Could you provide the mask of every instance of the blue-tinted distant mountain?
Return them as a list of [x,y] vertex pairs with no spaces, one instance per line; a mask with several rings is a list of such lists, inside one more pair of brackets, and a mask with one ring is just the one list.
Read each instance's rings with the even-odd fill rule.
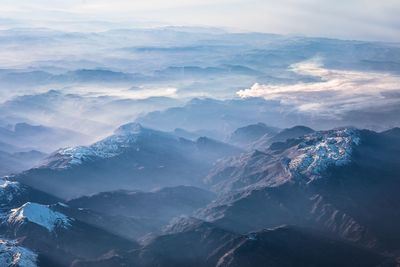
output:
[[164,79],[178,78],[182,78],[186,79],[191,78],[196,78],[209,76],[212,77],[219,77],[222,75],[226,76],[233,75],[239,75],[258,76],[262,75],[262,73],[253,69],[244,66],[236,65],[225,65],[227,66],[213,67],[208,67],[204,68],[195,66],[171,67],[163,70],[157,71],[154,74],[157,78],[164,77]]
[[72,206],[85,208],[111,215],[122,215],[134,217],[138,217],[151,218],[155,220],[164,220],[165,217],[168,217],[167,222],[174,217],[182,215],[189,215],[195,210],[211,202],[215,197],[214,193],[199,188],[188,186],[177,186],[179,187],[164,188],[149,192],[135,191],[124,191],[124,190],[109,192],[104,192],[89,196],[82,197],[69,201],[68,204]]
[[104,69],[77,69],[79,70],[70,71],[60,74],[55,74],[43,71],[13,70],[3,71],[0,75],[2,84],[34,85],[61,84],[90,83],[100,84],[103,83],[125,83],[132,82],[138,79],[143,79],[144,76],[115,71]]
[[231,100],[201,99],[195,98],[182,107],[172,108],[166,110],[162,112],[152,112],[144,116],[138,118],[137,121],[150,127],[171,131],[176,127],[186,129],[190,131],[195,131],[205,129],[218,131],[222,136],[226,136],[243,125],[263,122],[281,127],[286,127],[300,120],[308,120],[307,118],[303,118],[297,114],[290,113],[290,110],[286,114],[282,112],[280,104],[274,101],[269,101],[259,98],[252,98],[240,100]]
[[147,52],[166,53],[186,53],[197,52],[210,53],[210,51],[217,51],[222,52],[226,50],[227,46],[221,45],[193,45],[191,46],[167,46],[163,47],[159,46],[147,46],[139,47],[125,48],[126,50],[131,51],[149,53]]
[[[26,94],[29,83],[29,92],[43,92],[43,87],[57,88],[74,91],[87,95],[98,93],[99,85],[108,87],[107,93],[115,95],[113,83],[130,88],[178,88],[176,95],[180,97],[207,96],[226,99],[235,97],[238,90],[251,87],[255,83],[274,85],[287,85],[302,82],[319,81],[319,77],[311,77],[289,71],[292,64],[317,58],[329,69],[348,71],[364,71],[393,73],[398,74],[399,58],[399,44],[286,36],[256,33],[232,33],[224,31],[217,33],[213,30],[196,30],[192,28],[155,28],[153,29],[128,29],[91,33],[67,33],[42,29],[23,29],[5,30],[0,37],[1,48],[6,52],[12,47],[18,51],[30,51],[36,57],[28,61],[23,58],[17,58],[25,68],[18,69],[4,68],[1,72],[0,82],[8,83],[1,95],[7,100],[9,95]],[[310,115],[299,111],[296,106],[281,105],[276,120],[262,119],[242,121],[223,133],[223,136],[244,125],[262,122],[282,128],[303,124],[318,129],[325,129],[347,125],[380,130],[398,126],[398,118],[393,115],[399,113],[394,91],[390,96],[384,95],[394,103],[379,108],[356,110],[341,114],[332,119],[320,118],[317,111]],[[99,101],[95,106],[102,112],[90,113],[77,123],[77,113],[62,111],[53,117],[63,116],[61,120],[69,123],[68,127],[90,135],[96,132],[105,133],[116,126],[103,120],[99,121],[99,114],[105,115],[123,112],[119,109],[114,112],[101,110],[103,102]],[[41,121],[26,120],[20,110],[9,108],[7,112],[12,124],[20,121],[51,126],[44,122],[51,120],[53,124],[55,119],[48,116]],[[131,121],[139,114],[135,112],[134,116],[127,120],[126,113],[120,116],[117,125]],[[44,50],[50,50],[51,54],[39,53]],[[83,125],[94,130],[79,129]],[[190,131],[197,130],[177,125]]]
[[59,128],[55,128],[47,127],[39,125],[32,125],[25,123],[16,123],[13,127],[9,128],[0,128],[0,140],[4,142],[13,146],[20,147],[29,147],[35,149],[41,150],[46,152],[50,152],[56,149],[78,141],[79,140],[83,142],[87,141],[88,137],[76,132],[70,130]]
[[43,71],[25,71],[9,70],[7,71],[3,71],[0,73],[1,81],[2,84],[10,84],[10,85],[14,84],[35,85],[50,83],[53,77],[54,76],[50,73]]
[[[120,125],[132,120],[140,114],[154,110],[162,110],[169,107],[181,105],[181,100],[167,97],[150,97],[142,99],[137,99],[109,96],[84,96],[77,94],[69,94],[65,93],[60,90],[51,90],[43,93],[25,95],[16,97],[0,105],[0,121],[3,120],[3,124],[14,124],[23,121],[36,125],[40,124],[48,126],[52,128],[61,128],[68,129],[71,134],[64,137],[53,144],[46,144],[51,146],[53,151],[61,147],[83,144],[96,140],[100,137],[107,135],[114,129]],[[137,89],[130,89],[133,91]]]
[[222,140],[225,138],[219,132],[211,130],[206,130],[208,129],[193,131],[188,131],[184,129],[180,128],[176,128],[172,133],[177,136],[180,137],[194,141],[201,137],[207,137],[212,138],[215,140]]
[[[152,65],[152,60],[155,56],[159,56],[162,66],[167,67],[165,63],[169,62],[169,66],[176,66],[178,62],[183,63],[178,65],[191,65],[196,62],[201,63],[207,62],[211,66],[221,62],[233,65],[251,64],[251,68],[264,70],[271,67],[286,67],[291,64],[318,55],[327,59],[331,65],[348,68],[365,68],[377,70],[382,70],[388,66],[385,62],[394,64],[399,63],[398,51],[399,47],[395,44],[390,44],[374,42],[286,36],[258,33],[236,33],[208,31],[184,28],[124,29],[93,33],[64,32],[30,28],[32,29],[11,29],[2,32],[1,40],[4,45],[16,44],[21,47],[29,47],[33,50],[43,48],[43,40],[47,41],[46,45],[67,57],[61,62],[51,58],[41,57],[32,65],[44,66],[44,62],[58,68],[69,66],[68,62],[79,61],[82,65],[76,64],[75,69],[82,68],[83,61],[91,61],[89,68],[109,67],[108,69],[133,69],[135,74],[140,67],[135,65],[138,61],[146,63],[146,70]],[[108,54],[114,55],[113,59],[107,61]],[[84,52],[88,50],[92,51],[90,55]],[[104,48],[108,49],[109,53],[104,53]],[[97,54],[98,58],[93,58],[92,54]],[[137,56],[132,58],[129,52]],[[391,71],[396,71],[392,67]],[[126,59],[134,59],[130,61]],[[369,64],[365,64],[366,60]]]
[[5,143],[0,141],[0,151],[8,152],[9,153],[25,151],[27,150],[26,148],[22,148],[12,145]]
[[[118,229],[110,225],[100,225],[109,231],[123,236],[137,239],[149,233],[155,234],[161,232],[162,228],[168,224],[174,217],[192,215],[194,211],[205,206],[215,198],[214,194],[208,191],[198,188],[187,186],[177,186],[179,187],[164,188],[149,192],[137,191],[129,191],[123,190],[99,193],[91,196],[86,196],[71,200],[68,203],[71,207],[87,209],[88,211],[94,211],[120,225]],[[87,218],[83,218],[83,220],[94,223],[92,217]]]
[[236,129],[230,136],[228,140],[228,142],[236,145],[243,146],[245,147],[264,136],[265,135],[269,136],[273,136],[277,134],[280,130],[277,128],[268,126],[263,123],[258,123]]
[[68,72],[54,77],[54,81],[62,83],[66,82],[81,83],[95,83],[110,82],[114,83],[123,82],[133,81],[136,77],[132,74],[130,74],[108,70],[100,69],[82,69]]
[[[361,41],[341,40],[322,38],[292,37],[288,37],[279,39],[270,46],[253,50],[237,56],[236,60],[253,67],[257,66],[261,69],[272,68],[279,68],[317,56],[324,58],[327,67],[364,70],[383,71],[383,70],[398,73],[396,62],[399,63],[398,52],[400,48],[398,45]],[[384,51],[382,54],[376,51]],[[365,64],[366,59],[369,64]],[[385,62],[389,64],[383,64]]]
[[122,189],[152,189],[157,187],[183,185],[202,185],[202,178],[217,159],[240,153],[241,150],[229,145],[206,138],[201,138],[194,142],[163,132],[146,128],[134,123],[121,126],[113,135],[90,146],[75,147],[58,150],[49,157],[46,164],[15,176],[14,179],[22,181],[31,186],[56,195],[63,198],[69,198],[106,191]]
[[252,149],[257,149],[264,150],[274,143],[285,142],[290,139],[295,139],[297,138],[314,132],[314,130],[308,127],[304,126],[293,126],[295,127],[288,128],[271,135],[272,134],[265,135],[256,140],[251,145]]
[[8,175],[18,173],[22,171],[27,170],[39,165],[48,155],[35,150],[23,152],[15,152],[11,153],[2,151],[0,149],[0,176]]
[[[306,125],[313,128],[320,129],[328,129],[336,127],[341,127],[349,125],[354,125],[359,128],[366,128],[379,131],[389,128],[397,126],[399,122],[396,116],[399,106],[397,102],[398,97],[393,96],[393,102],[379,108],[370,109],[366,108],[361,108],[357,110],[343,111],[338,116],[332,115],[327,118],[325,115],[319,115],[318,111],[312,112],[301,112],[295,105],[285,104],[278,100],[267,100],[260,98],[251,98],[222,100],[207,98],[196,98],[190,101],[184,107],[171,108],[164,111],[159,111],[151,112],[138,118],[137,121],[147,126],[164,130],[171,131],[176,127],[185,129],[189,131],[195,131],[205,129],[217,131],[223,136],[226,137],[236,129],[247,124],[252,124],[260,122],[280,128],[287,128],[296,125]],[[335,104],[330,108],[335,109]]]

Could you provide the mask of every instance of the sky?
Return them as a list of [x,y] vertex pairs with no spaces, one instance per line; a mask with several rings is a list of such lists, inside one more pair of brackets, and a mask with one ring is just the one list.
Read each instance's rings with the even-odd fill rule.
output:
[[[109,22],[109,24],[97,24],[100,30],[104,27],[137,27],[177,25],[182,26],[196,26],[219,27],[235,31],[251,31],[284,34],[290,34],[348,39],[391,41],[400,41],[400,2],[396,0],[382,0],[378,1],[364,0],[282,0],[278,1],[266,0],[150,0],[143,1],[131,0],[16,0],[0,0],[0,16],[3,28],[5,23],[22,26],[60,27],[64,22],[87,23],[95,21]],[[26,24],[17,24],[22,20]]]

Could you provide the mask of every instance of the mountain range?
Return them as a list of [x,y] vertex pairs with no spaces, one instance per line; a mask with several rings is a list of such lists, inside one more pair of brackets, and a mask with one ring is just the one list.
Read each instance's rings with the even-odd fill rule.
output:
[[183,185],[202,186],[202,178],[217,159],[241,153],[239,148],[205,137],[198,138],[195,142],[179,137],[172,134],[142,127],[139,123],[125,124],[117,129],[114,134],[89,146],[85,146],[60,149],[49,156],[44,164],[38,167],[21,173],[12,178],[40,190],[55,194],[60,197],[67,199],[93,194],[105,191],[125,189],[140,190],[151,190],[159,187]]
[[397,212],[399,179],[400,131],[396,128],[381,133],[348,127],[318,132],[302,125],[281,130],[261,124],[250,125],[234,130],[227,144],[203,136],[193,141],[169,133],[146,128],[136,123],[122,125],[111,136],[89,146],[63,149],[54,152],[42,166],[6,178],[0,188],[0,196],[2,200],[1,249],[7,252],[1,260],[8,263],[19,254],[20,266],[28,266],[22,260],[31,262],[33,266],[222,266],[292,266],[396,266],[400,244],[397,238],[400,219]]

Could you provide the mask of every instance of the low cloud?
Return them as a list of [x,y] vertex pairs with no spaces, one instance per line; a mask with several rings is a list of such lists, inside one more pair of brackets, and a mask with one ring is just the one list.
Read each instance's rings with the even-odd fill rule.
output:
[[349,113],[347,112],[372,109],[377,110],[390,106],[400,105],[400,98],[396,96],[400,95],[400,77],[387,73],[367,72],[344,70],[328,69],[324,67],[320,60],[313,60],[305,61],[290,66],[290,70],[297,74],[314,77],[318,81],[310,82],[301,82],[293,84],[283,84],[279,85],[263,84],[254,84],[251,88],[238,91],[237,93],[241,98],[256,97],[262,97],[269,100],[278,100],[284,105],[297,111],[315,114],[315,115],[336,118]]

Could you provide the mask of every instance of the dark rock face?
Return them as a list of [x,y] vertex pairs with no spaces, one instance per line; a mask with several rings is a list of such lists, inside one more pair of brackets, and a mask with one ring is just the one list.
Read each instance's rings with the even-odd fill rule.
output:
[[230,246],[228,252],[218,260],[216,266],[220,267],[263,266],[366,266],[391,266],[396,265],[394,261],[362,249],[353,246],[347,243],[336,240],[329,239],[323,235],[294,227],[282,227],[271,230],[265,230],[260,232],[247,234],[249,236],[238,238],[236,246]]
[[124,254],[115,254],[99,260],[86,262],[76,262],[74,266],[112,266],[148,266],[173,267],[171,266],[230,267],[259,266],[396,266],[394,261],[371,251],[359,248],[345,242],[331,239],[321,234],[298,228],[285,226],[263,231],[250,233],[246,235],[240,235],[218,228],[211,224],[192,220],[189,227],[178,232],[165,235],[156,238],[139,250]]

